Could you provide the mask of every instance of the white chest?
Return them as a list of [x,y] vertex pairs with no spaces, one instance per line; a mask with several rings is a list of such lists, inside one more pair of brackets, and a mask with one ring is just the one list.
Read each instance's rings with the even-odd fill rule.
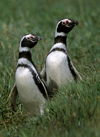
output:
[[39,113],[39,112],[41,108],[45,103],[45,100],[43,96],[39,90],[37,85],[36,85],[32,74],[28,68],[20,67],[16,70],[16,76],[15,74],[16,80],[16,84],[18,91],[20,99],[23,104],[25,109],[27,110],[25,111],[32,113],[30,114],[35,114]]
[[46,69],[47,79],[47,83],[49,83],[51,79],[56,82],[59,87],[63,84],[67,84],[67,80],[72,81],[73,79],[72,75],[69,68],[67,59],[67,55],[62,52],[58,51],[53,51],[55,52],[50,53],[47,58],[46,61]]

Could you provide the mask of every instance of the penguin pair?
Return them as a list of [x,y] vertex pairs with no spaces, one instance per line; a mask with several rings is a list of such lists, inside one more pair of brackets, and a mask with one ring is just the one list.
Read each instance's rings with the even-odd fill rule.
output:
[[[48,54],[46,58],[45,64],[43,69],[40,74],[40,76],[33,62],[32,61],[30,50],[33,46],[34,47],[40,38],[40,37],[31,34],[24,36],[21,40],[19,48],[19,57],[15,76],[16,78],[16,83],[13,88],[10,94],[11,104],[13,110],[15,111],[17,110],[16,101],[17,94],[19,94],[19,96],[27,112],[32,113],[30,114],[35,115],[38,113],[43,113],[43,109],[46,102],[47,97],[48,97],[52,96],[53,92],[53,90],[58,89],[64,85],[67,85],[70,80],[71,83],[74,79],[76,82],[78,77],[81,81],[82,79],[75,67],[74,67],[72,62],[69,56],[68,56],[66,43],[67,35],[73,28],[74,26],[78,25],[78,21],[69,19],[64,19],[60,21],[59,21],[56,27],[55,32],[54,44]],[[47,82],[47,87],[46,85]]]

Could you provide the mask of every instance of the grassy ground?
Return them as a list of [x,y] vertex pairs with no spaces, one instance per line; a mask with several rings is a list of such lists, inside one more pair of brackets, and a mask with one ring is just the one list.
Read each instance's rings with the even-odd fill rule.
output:
[[[96,137],[100,137],[100,18],[99,20],[100,12],[100,0],[96,0],[94,1],[90,0],[84,1],[86,0],[42,0],[44,1],[38,0],[24,0],[23,2],[20,0],[5,0],[0,2],[0,137],[39,137],[56,137],[54,136],[61,137]],[[22,36],[28,33],[34,33],[41,36],[43,38],[32,51],[34,63],[35,63],[40,72],[45,62],[45,59],[48,52],[53,44],[54,32],[57,22],[64,18],[78,19],[79,25],[74,28],[70,33],[68,37],[68,52],[73,62],[73,63],[80,73],[83,79],[84,80],[76,85],[73,83],[66,87],[66,86],[62,88],[52,101],[48,101],[47,106],[49,109],[49,113],[46,109],[43,116],[38,116],[32,119],[27,118],[22,107],[18,98],[18,111],[15,113],[11,111],[10,102],[8,96],[12,87],[14,83],[14,75],[16,67],[18,55],[18,50],[19,42]]]

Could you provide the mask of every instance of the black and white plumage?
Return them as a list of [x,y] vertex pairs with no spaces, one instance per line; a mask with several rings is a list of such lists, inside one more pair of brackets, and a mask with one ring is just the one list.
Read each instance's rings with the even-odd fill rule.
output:
[[40,113],[41,114],[43,113],[43,109],[48,95],[47,87],[44,81],[39,74],[32,60],[31,53],[31,48],[33,48],[41,38],[42,37],[31,34],[27,34],[29,35],[26,35],[21,39],[19,47],[19,55],[17,67],[15,74],[15,81],[19,96],[22,103],[26,111],[31,115],[35,115]]
[[46,58],[46,62],[44,67],[41,73],[41,76],[45,79],[47,83],[48,89],[52,96],[52,91],[55,89],[57,89],[63,85],[68,85],[68,82],[72,82],[73,80],[77,81],[77,78],[82,79],[75,67],[74,67],[72,62],[69,56],[68,57],[66,42],[67,37],[68,33],[72,30],[74,26],[78,25],[78,21],[74,20],[66,19],[62,19],[64,20],[59,21],[56,27],[55,32],[54,44],[48,54]]

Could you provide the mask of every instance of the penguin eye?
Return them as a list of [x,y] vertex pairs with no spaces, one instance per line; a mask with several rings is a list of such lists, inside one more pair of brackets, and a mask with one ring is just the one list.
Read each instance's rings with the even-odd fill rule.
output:
[[66,20],[64,20],[63,22],[62,20],[62,25],[66,25]]
[[30,40],[32,40],[36,37],[33,36],[30,36],[25,39],[32,41]]
[[27,37],[28,41],[30,38],[31,37]]

